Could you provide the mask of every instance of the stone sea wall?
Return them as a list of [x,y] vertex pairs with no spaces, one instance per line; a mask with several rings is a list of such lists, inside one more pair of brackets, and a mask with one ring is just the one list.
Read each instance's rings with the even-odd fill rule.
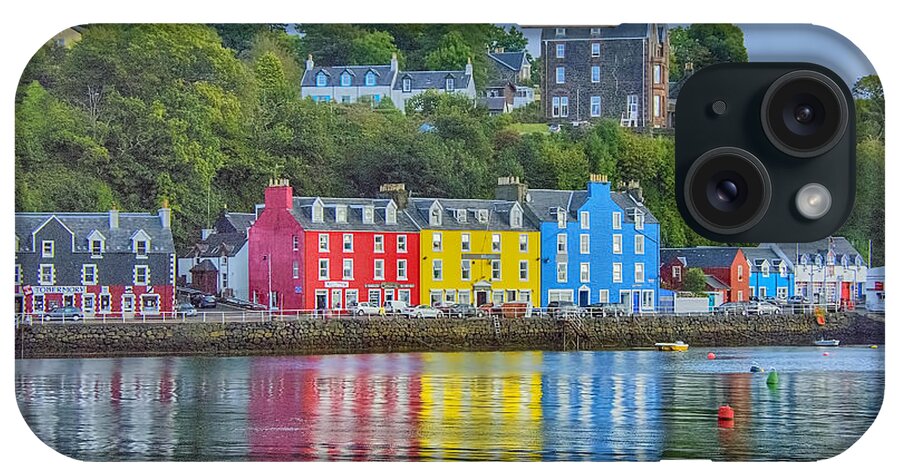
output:
[[377,318],[307,319],[258,323],[194,323],[40,324],[19,326],[15,333],[16,358],[213,354],[218,355],[363,353],[489,350],[589,350],[619,348],[652,347],[654,343],[681,340],[695,347],[787,345],[809,345],[819,337],[840,339],[842,344],[882,344],[884,340],[884,317],[858,314],[827,315],[825,326],[819,326],[811,316],[788,315],[770,316],[680,316],[654,315],[561,320],[547,318],[517,319],[498,318],[438,319]]

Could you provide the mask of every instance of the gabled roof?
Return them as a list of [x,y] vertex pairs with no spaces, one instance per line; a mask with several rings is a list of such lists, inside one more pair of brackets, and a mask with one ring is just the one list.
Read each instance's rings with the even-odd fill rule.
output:
[[[386,224],[386,210],[389,204],[396,206],[392,199],[378,198],[344,198],[322,197],[294,197],[291,213],[298,222],[305,230],[350,231],[360,231],[411,232],[418,231],[418,228],[408,215],[401,210],[397,209],[397,224]],[[313,204],[318,200],[324,205],[324,221],[320,223],[313,222],[312,217]],[[363,206],[374,206],[374,223],[368,224],[363,222]],[[336,223],[336,210],[337,206],[345,206],[347,210],[347,223]]]
[[714,290],[730,289],[730,287],[714,276],[710,275],[704,275],[706,284],[709,287]]
[[836,261],[840,261],[842,257],[846,255],[851,260],[861,255],[845,237],[832,237],[808,243],[768,243],[761,245],[777,247],[787,258],[795,264],[799,263],[798,256],[806,255],[812,257],[818,254],[824,258],[830,249],[834,251]]
[[[425,198],[410,198],[408,212],[418,226],[423,229],[446,230],[481,230],[504,231],[539,231],[538,226],[530,220],[523,209],[523,218],[522,227],[514,228],[510,226],[510,211],[519,204],[515,201],[497,200],[466,199]],[[441,225],[436,226],[430,225],[429,214],[431,208],[436,202],[440,205],[441,213]],[[476,210],[488,210],[488,219],[486,223],[479,222],[475,214]],[[466,212],[466,222],[459,222],[455,214],[458,209]]]
[[321,72],[328,76],[328,80],[327,87],[335,86],[340,87],[340,74],[346,71],[350,72],[351,80],[350,86],[365,86],[365,76],[367,72],[371,71],[375,73],[375,86],[391,86],[394,79],[394,72],[389,65],[365,65],[357,66],[316,66],[309,70],[305,71],[301,79],[301,87],[318,87],[316,84],[316,76]]
[[488,57],[495,62],[498,66],[506,68],[517,72],[521,70],[524,64],[527,64],[527,51],[520,51],[518,52],[489,52]]
[[782,262],[786,265],[789,271],[793,269],[792,263],[786,261],[770,246],[761,245],[757,247],[743,247],[741,248],[748,260],[753,265],[753,271],[759,271],[761,268],[762,259],[768,262],[772,270],[776,269]]
[[194,266],[190,270],[191,272],[200,271],[218,271],[215,265],[208,259],[204,259],[199,263]]
[[[561,208],[568,210],[568,221],[577,221],[577,212],[587,201],[589,197],[588,192],[583,190],[577,191],[538,189],[531,189],[527,191],[526,204],[541,221],[552,222],[558,221],[554,210]],[[632,209],[636,209],[644,213],[644,224],[654,224],[659,222],[644,204],[636,202],[628,192],[611,191],[610,196],[611,200],[623,211],[623,223],[634,223],[634,216],[627,212]]]
[[454,90],[466,90],[472,78],[464,71],[402,71],[397,75],[397,80],[393,88],[395,90],[403,90],[403,78],[409,78],[411,82],[411,90],[441,89],[445,89],[445,82],[447,78],[454,78]]
[[681,260],[685,267],[712,268],[730,268],[740,247],[720,247],[710,246],[708,247],[680,248],[662,248],[660,251],[660,264],[668,263],[677,258]]
[[143,230],[149,236],[151,243],[148,253],[174,253],[174,243],[171,230],[162,227],[160,218],[157,214],[119,212],[119,228],[110,229],[108,212],[95,213],[89,212],[62,212],[58,213],[40,212],[20,212],[15,214],[15,232],[20,238],[21,252],[31,251],[31,233],[54,216],[74,234],[75,252],[90,252],[88,237],[95,230],[106,238],[105,252],[110,253],[117,252],[132,253],[132,236],[139,230]]
[[234,232],[226,233],[214,233],[208,236],[206,240],[201,241],[196,244],[192,253],[193,256],[206,257],[218,257],[223,256],[234,257],[241,249],[247,241],[247,237],[246,233]]
[[256,218],[255,213],[224,212],[216,222],[215,227],[217,233],[222,233],[239,232],[245,234],[247,229],[252,225]]

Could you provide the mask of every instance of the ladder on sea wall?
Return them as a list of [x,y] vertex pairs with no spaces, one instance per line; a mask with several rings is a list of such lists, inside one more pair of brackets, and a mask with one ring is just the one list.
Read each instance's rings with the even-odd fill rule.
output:
[[500,321],[499,316],[495,313],[492,317],[493,325],[495,336],[495,338],[499,340],[500,338]]
[[575,314],[563,316],[563,349],[568,351],[569,339],[569,334],[572,334],[572,342],[574,345],[574,350],[580,350],[582,340],[589,340],[594,337],[590,326],[585,320],[583,316]]

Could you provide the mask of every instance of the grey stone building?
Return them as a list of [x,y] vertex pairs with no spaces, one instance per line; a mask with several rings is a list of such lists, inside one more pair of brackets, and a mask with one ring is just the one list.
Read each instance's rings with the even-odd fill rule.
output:
[[541,89],[545,117],[552,123],[570,122],[577,123],[604,118],[614,118],[627,127],[666,127],[667,121],[669,43],[667,26],[662,24],[624,24],[616,26],[582,27],[560,27],[542,28],[541,41],[541,59],[544,72]]

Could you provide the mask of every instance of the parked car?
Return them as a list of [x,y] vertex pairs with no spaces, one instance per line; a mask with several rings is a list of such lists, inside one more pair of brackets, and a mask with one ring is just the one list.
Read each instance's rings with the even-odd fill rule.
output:
[[764,301],[773,304],[777,306],[784,306],[788,304],[788,303],[787,299],[778,297],[776,296],[769,296],[764,299]]
[[176,317],[191,317],[197,315],[197,311],[195,307],[190,303],[181,303],[176,308]]
[[367,302],[362,302],[357,304],[350,308],[350,310],[353,314],[361,316],[364,315],[379,315],[381,311],[380,306]]
[[587,309],[588,313],[593,316],[614,316],[618,317],[627,315],[629,312],[629,306],[621,303],[596,303],[588,306]]
[[772,303],[765,301],[760,301],[762,302],[753,303],[753,306],[748,308],[748,312],[753,313],[759,315],[764,315],[781,314],[781,307]]
[[44,314],[44,320],[51,321],[59,320],[60,321],[76,321],[81,320],[83,316],[81,310],[73,306],[65,306],[61,307],[58,307]]
[[796,295],[788,298],[787,301],[787,306],[791,312],[797,313],[799,312],[801,313],[807,310],[811,305],[811,301],[803,295]]
[[719,315],[746,315],[747,309],[746,302],[728,302],[720,305],[714,308],[714,314]]
[[456,304],[455,302],[451,301],[443,301],[441,302],[437,302],[432,305],[432,307],[439,310],[443,312],[445,312],[449,311],[450,307],[451,307]]
[[216,308],[216,297],[208,294],[199,295],[195,295],[191,298],[191,302],[197,309],[210,308]]
[[454,317],[458,317],[462,318],[469,317],[475,317],[477,313],[477,309],[472,304],[458,303],[451,306],[445,311],[449,316]]
[[549,301],[547,308],[547,312],[548,316],[553,317],[576,316],[583,316],[587,315],[587,311],[581,308],[571,301]]
[[406,312],[410,317],[421,318],[435,318],[443,316],[443,312],[433,307],[428,305],[423,304],[410,308],[408,308]]
[[502,305],[496,305],[493,303],[486,303],[477,307],[476,314],[477,317],[489,317],[495,315],[500,315],[502,312]]
[[384,303],[385,312],[388,314],[404,314],[409,307],[408,303],[404,301],[394,300],[389,300]]

